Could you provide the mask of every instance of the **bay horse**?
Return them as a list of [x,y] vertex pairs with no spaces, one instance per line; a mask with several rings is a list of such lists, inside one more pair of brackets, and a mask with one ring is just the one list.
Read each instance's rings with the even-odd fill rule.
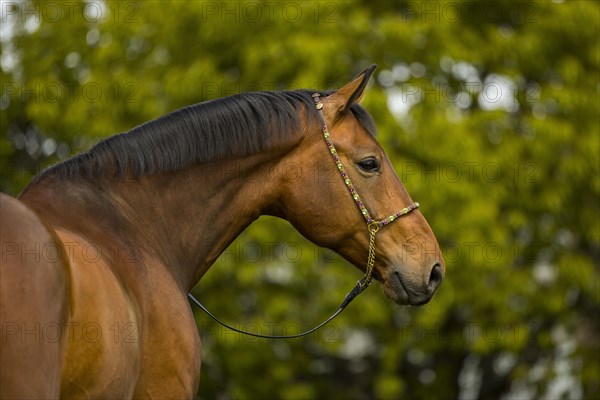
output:
[[[338,90],[312,96],[309,90],[245,93],[186,107],[98,143],[92,149],[53,166],[39,174],[16,199],[5,195],[0,196],[2,254],[0,304],[2,331],[0,362],[0,394],[2,398],[193,398],[199,386],[201,343],[187,294],[236,236],[262,214],[284,218],[313,243],[332,249],[382,284],[384,293],[398,304],[420,305],[429,301],[445,276],[444,263],[433,232],[404,187],[374,135],[376,129],[370,116],[359,104],[375,65]],[[377,230],[379,246],[375,263],[374,241]],[[292,164],[297,172],[293,177],[285,173]]]

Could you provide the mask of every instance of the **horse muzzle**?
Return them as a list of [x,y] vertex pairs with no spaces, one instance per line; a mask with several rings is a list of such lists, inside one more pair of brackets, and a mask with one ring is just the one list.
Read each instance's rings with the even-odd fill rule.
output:
[[444,269],[441,263],[435,262],[431,268],[427,278],[419,282],[412,279],[407,274],[403,274],[397,266],[392,268],[383,284],[383,288],[385,295],[400,305],[407,305],[420,306],[429,302],[443,281],[444,275]]

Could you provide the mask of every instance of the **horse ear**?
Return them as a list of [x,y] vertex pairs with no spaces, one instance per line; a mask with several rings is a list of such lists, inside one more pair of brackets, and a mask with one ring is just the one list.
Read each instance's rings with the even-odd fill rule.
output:
[[361,101],[364,91],[373,72],[378,67],[375,63],[362,72],[352,81],[341,88],[329,97],[333,104],[335,104],[338,112],[344,112],[349,109],[352,105]]

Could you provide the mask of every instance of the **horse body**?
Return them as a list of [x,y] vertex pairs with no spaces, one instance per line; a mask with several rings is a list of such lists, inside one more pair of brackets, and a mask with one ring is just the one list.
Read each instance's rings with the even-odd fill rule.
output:
[[[194,318],[185,296],[234,238],[261,214],[284,217],[313,242],[334,249],[362,269],[369,240],[362,221],[335,174],[336,169],[326,157],[318,128],[307,109],[299,108],[302,118],[290,135],[271,139],[267,151],[253,150],[180,166],[137,174],[136,159],[118,156],[118,152],[130,145],[117,137],[115,150],[98,149],[91,160],[77,158],[66,177],[53,170],[43,174],[16,199],[2,195],[2,291],[0,301],[3,323],[0,380],[0,397],[79,398],[192,398],[199,384],[201,346]],[[357,167],[352,173],[368,204],[384,210],[392,202],[411,203],[409,198],[380,147],[348,109],[362,96],[370,71],[326,99],[325,115],[333,124],[332,134],[338,131],[336,144],[343,159],[353,166],[366,155],[379,159],[385,173],[365,173]],[[437,248],[400,255],[406,237],[418,246],[435,239],[423,217],[418,213],[379,234],[384,248],[373,276],[382,282],[386,294],[400,304],[428,302],[439,283],[431,271],[440,268],[441,257]],[[155,140],[174,140],[163,126]],[[258,112],[236,109],[235,117],[243,119]],[[269,119],[261,129],[286,129]],[[36,255],[21,251],[38,242]],[[168,129],[182,129],[178,118]],[[138,161],[147,162],[152,147]],[[38,336],[27,335],[27,329],[40,331]],[[96,163],[103,168],[88,167]]]
[[[200,341],[186,295],[217,257],[244,228],[262,213],[261,204],[271,202],[267,187],[276,187],[278,183],[273,171],[276,164],[264,161],[280,156],[276,153],[221,163],[220,173],[214,173],[214,166],[199,166],[184,173],[171,173],[140,179],[128,179],[99,191],[102,182],[40,180],[26,190],[18,200],[6,198],[37,218],[38,225],[46,224],[54,240],[53,249],[67,260],[59,266],[67,272],[62,279],[64,290],[48,293],[47,304],[61,299],[69,299],[62,314],[54,316],[48,323],[60,327],[63,338],[56,346],[64,349],[61,397],[71,398],[193,397],[198,385],[200,366]],[[251,185],[244,185],[249,180],[271,182],[259,191]],[[216,215],[226,219],[235,213],[236,218],[225,224],[215,224]],[[40,240],[37,234],[22,242],[31,243]],[[46,304],[39,304],[40,313],[49,314]],[[65,209],[78,218],[64,219]],[[56,266],[51,271],[44,271],[44,276],[55,274]],[[152,355],[159,355],[160,363],[153,362]],[[13,304],[11,300],[2,298],[2,304]],[[181,214],[181,209],[196,210]],[[97,215],[103,215],[103,220],[97,222]],[[12,231],[6,237],[17,237]]]

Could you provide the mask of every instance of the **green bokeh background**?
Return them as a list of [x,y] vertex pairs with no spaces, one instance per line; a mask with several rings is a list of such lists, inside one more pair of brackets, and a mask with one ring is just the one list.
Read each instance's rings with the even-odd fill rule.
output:
[[[380,64],[363,102],[378,124],[378,137],[411,195],[417,201],[436,234],[447,263],[447,278],[432,302],[423,308],[399,307],[386,299],[375,283],[332,324],[307,338],[284,341],[260,340],[225,331],[199,312],[196,316],[203,343],[203,367],[198,399],[591,399],[600,397],[600,287],[599,68],[600,6],[596,1],[454,1],[450,2],[352,1],[174,1],[112,2],[2,1],[0,126],[1,190],[16,196],[36,172],[105,138],[182,106],[245,91],[340,87],[371,63]],[[239,327],[263,333],[294,333],[328,317],[361,274],[337,255],[308,243],[284,221],[263,217],[243,233],[219,259],[195,290],[205,304],[222,318]]]

